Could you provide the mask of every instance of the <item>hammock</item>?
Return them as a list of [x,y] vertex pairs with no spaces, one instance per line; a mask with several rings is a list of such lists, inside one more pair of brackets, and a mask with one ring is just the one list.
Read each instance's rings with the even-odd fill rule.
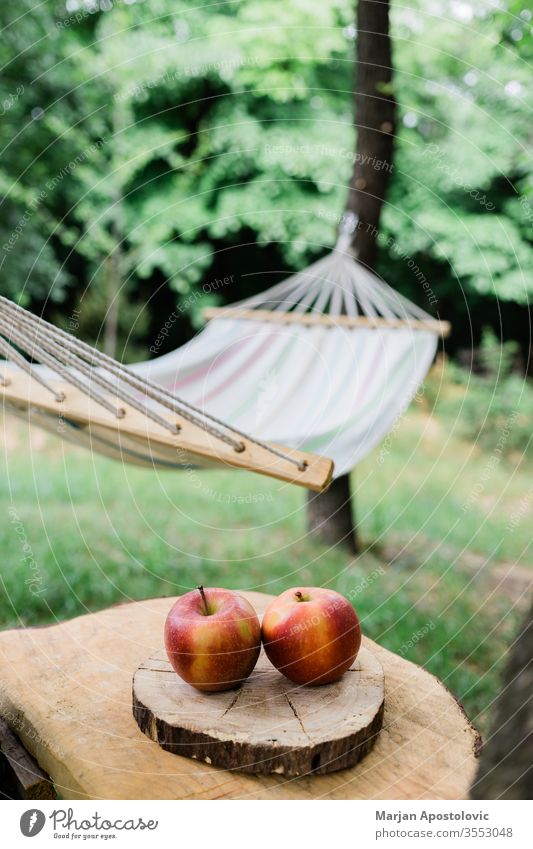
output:
[[[448,334],[450,325],[432,318],[359,264],[348,247],[356,220],[347,216],[335,249],[312,266],[268,290],[231,307],[205,310],[209,323],[201,334],[177,351],[148,362],[126,367],[0,297],[0,352],[16,366],[6,365],[0,393],[15,414],[31,415],[31,421],[77,443],[125,462],[171,469],[216,463],[251,469],[319,491],[330,483],[331,464],[318,454],[334,458],[336,477],[352,469],[387,433],[415,394],[435,355],[439,336]],[[25,350],[46,368],[31,367],[12,345]],[[176,415],[179,419],[181,431],[176,433]]]

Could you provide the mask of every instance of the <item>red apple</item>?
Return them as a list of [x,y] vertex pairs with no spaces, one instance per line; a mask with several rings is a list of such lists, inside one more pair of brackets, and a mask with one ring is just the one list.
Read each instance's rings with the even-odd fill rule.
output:
[[361,644],[361,627],[358,617],[350,603],[340,594],[327,588],[301,587],[285,591],[269,605],[264,615],[262,626],[262,637],[267,656],[276,668],[295,683],[315,685],[330,683],[339,679],[355,660]]
[[221,588],[206,589],[199,587],[178,599],[168,614],[165,625],[165,646],[170,663],[180,677],[200,691],[217,692],[237,687],[248,677],[254,668],[260,653],[261,639],[260,625],[256,612],[249,602],[237,593]]

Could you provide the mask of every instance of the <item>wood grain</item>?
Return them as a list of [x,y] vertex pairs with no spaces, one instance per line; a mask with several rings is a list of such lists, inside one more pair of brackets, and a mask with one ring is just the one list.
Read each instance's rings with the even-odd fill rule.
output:
[[[478,736],[451,694],[434,676],[366,639],[362,643],[374,653],[384,669],[387,689],[383,726],[373,749],[357,766],[333,774],[291,779],[278,775],[256,776],[220,769],[163,751],[140,731],[131,713],[131,686],[133,673],[146,657],[161,648],[164,620],[175,599],[163,598],[121,605],[45,628],[13,630],[0,633],[0,715],[16,730],[24,746],[36,759],[43,770],[53,778],[58,793],[65,798],[138,799],[272,799],[465,799],[476,769]],[[243,593],[260,614],[271,597],[256,593]]]
[[340,315],[336,316],[322,313],[308,313],[280,311],[261,309],[250,309],[234,307],[211,307],[203,309],[203,316],[206,320],[227,319],[235,319],[288,324],[298,324],[308,326],[342,327],[353,328],[360,327],[364,329],[398,329],[407,328],[415,331],[424,330],[429,330],[437,333],[444,338],[449,336],[451,332],[451,324],[447,321],[443,321],[435,319],[389,318],[378,316],[356,316]]
[[164,651],[157,652],[140,666],[133,679],[133,714],[141,730],[165,750],[223,768],[257,774],[294,776],[325,774],[353,766],[373,748],[382,723],[384,696],[384,675],[380,664],[368,648],[361,648],[357,659],[340,681],[320,687],[299,687],[277,672],[262,651],[256,668],[239,690],[211,694],[199,693],[179,678],[173,670]]

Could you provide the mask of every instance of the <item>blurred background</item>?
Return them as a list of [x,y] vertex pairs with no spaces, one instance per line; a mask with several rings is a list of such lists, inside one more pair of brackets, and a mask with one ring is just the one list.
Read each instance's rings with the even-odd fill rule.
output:
[[[532,106],[533,14],[526,0],[411,0],[391,5],[398,124],[395,153],[380,233],[377,272],[391,285],[454,328],[426,382],[385,443],[360,465],[354,480],[363,550],[355,559],[305,538],[302,494],[256,478],[209,472],[193,487],[190,480],[111,465],[6,419],[2,433],[4,448],[0,491],[5,517],[1,524],[2,627],[51,621],[128,598],[174,594],[202,580],[275,592],[298,582],[327,583],[352,598],[370,636],[437,673],[465,703],[469,714],[483,729],[506,647],[512,639],[531,584],[532,450],[533,393],[530,380],[533,213]],[[179,0],[25,0],[0,6],[0,195],[0,292],[127,363],[174,350],[202,326],[201,308],[231,302],[263,289],[324,254],[333,245],[354,165],[354,4],[349,0],[290,0],[281,4],[249,0],[192,6]],[[175,315],[163,339],[159,331]]]

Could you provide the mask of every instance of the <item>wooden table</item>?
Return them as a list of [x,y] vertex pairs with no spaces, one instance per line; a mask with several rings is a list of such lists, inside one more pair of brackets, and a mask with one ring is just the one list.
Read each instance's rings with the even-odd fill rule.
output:
[[[132,716],[131,692],[132,676],[140,663],[161,646],[164,620],[173,600],[166,597],[121,605],[49,627],[0,632],[0,714],[54,782],[58,795],[64,798],[143,799],[237,798],[242,799],[454,799],[465,798],[476,771],[478,735],[449,691],[428,672],[367,640],[385,670],[385,712],[383,728],[373,751],[356,767],[328,775],[286,780],[279,776],[254,776],[221,770],[164,751],[142,734]],[[257,593],[245,593],[260,614],[271,597]]]

